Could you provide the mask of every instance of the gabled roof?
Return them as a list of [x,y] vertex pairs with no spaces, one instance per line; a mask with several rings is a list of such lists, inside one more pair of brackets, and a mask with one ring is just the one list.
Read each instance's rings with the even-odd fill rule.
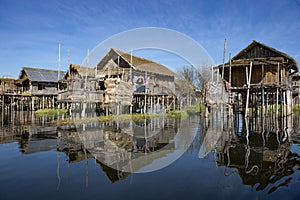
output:
[[[242,50],[236,55],[231,59],[234,60],[245,59],[266,58],[279,57],[283,57],[288,64],[286,65],[293,65],[289,67],[294,70],[297,71],[298,71],[298,65],[296,61],[291,57],[285,53],[282,52],[277,50],[276,49],[261,43],[254,40],[253,41],[253,42],[247,46],[247,47]],[[263,57],[258,57],[255,55],[250,54],[251,57],[250,58],[248,53],[256,47],[259,47],[259,49],[263,49],[267,51]]]
[[[44,69],[35,68],[23,67],[19,77],[21,80],[25,78],[24,75],[32,82],[57,82],[58,80],[58,70],[54,70]],[[60,76],[59,80],[63,78],[66,73],[65,71],[60,71]]]
[[135,69],[142,71],[154,73],[164,75],[171,76],[175,76],[176,74],[172,71],[163,65],[159,63],[149,60],[139,57],[128,54],[117,49],[111,48],[110,50],[97,65],[97,69],[102,69],[110,59],[115,59],[119,56],[125,61],[126,61],[128,65],[133,67]]
[[85,67],[87,66],[82,66],[74,64],[70,64],[69,69],[70,70],[75,71],[82,77],[87,76],[94,77],[95,75],[95,68]]

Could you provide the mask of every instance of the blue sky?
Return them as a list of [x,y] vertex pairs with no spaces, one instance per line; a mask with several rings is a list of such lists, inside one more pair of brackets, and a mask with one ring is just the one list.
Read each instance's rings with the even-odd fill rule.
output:
[[[77,0],[53,0],[49,1],[35,0],[0,0],[0,76],[10,75],[14,77],[18,76],[22,66],[57,69],[58,41],[61,41],[61,69],[67,69],[68,57],[68,49],[70,49],[70,57],[71,63],[81,64],[85,57],[88,48],[92,49],[112,35],[135,28],[146,27],[160,27],[174,30],[187,35],[203,46],[213,59],[216,64],[221,64],[223,57],[223,44],[225,37],[227,41],[227,53],[230,52],[234,55],[253,41],[256,40],[286,53],[294,58],[300,64],[300,0],[288,0],[284,1],[278,0],[229,1],[223,0],[212,1],[198,0],[176,0],[161,1],[153,0],[149,1],[131,0],[87,0],[83,1]],[[174,63],[149,54],[149,58],[174,68]],[[228,60],[228,53],[225,59]],[[141,54],[146,58],[146,54]]]

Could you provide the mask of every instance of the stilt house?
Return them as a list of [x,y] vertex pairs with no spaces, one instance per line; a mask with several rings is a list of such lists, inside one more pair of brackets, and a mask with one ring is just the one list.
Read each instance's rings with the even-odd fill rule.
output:
[[24,93],[28,93],[32,95],[37,95],[35,96],[43,95],[47,96],[48,95],[57,95],[58,93],[57,86],[58,88],[58,80],[62,79],[66,72],[62,71],[58,72],[57,70],[53,70],[34,68],[23,67],[23,68],[20,73],[18,83],[17,85],[20,90]]
[[20,73],[19,79],[17,82],[17,87],[22,95],[30,96],[32,100],[32,109],[41,108],[54,108],[58,93],[58,81],[65,75],[65,71],[60,71],[44,69],[34,68],[23,67]]
[[[133,105],[133,111],[140,112],[156,112],[160,109],[171,109],[175,108],[175,86],[174,82],[175,78],[175,73],[170,70],[166,67],[158,63],[123,52],[112,48],[97,65],[97,75],[103,78],[99,85],[105,90],[105,99],[104,103],[109,104],[114,104]],[[117,84],[112,80],[114,79],[118,82]],[[127,86],[118,88],[120,85]],[[115,83],[111,86],[110,82]]]
[[15,98],[14,100],[13,96],[20,93],[17,89],[16,85],[17,79],[11,78],[6,77],[8,78],[3,77],[5,78],[0,78],[0,93],[1,97],[0,102],[0,109],[3,110],[4,110],[6,105],[6,107],[10,107],[14,104]]
[[293,104],[295,105],[299,105],[300,103],[300,75],[298,74],[296,74],[292,76],[293,93]]
[[239,111],[242,109],[247,113],[248,108],[251,107],[257,109],[259,106],[263,115],[270,111],[269,107],[276,104],[276,112],[278,112],[279,105],[281,110],[286,114],[291,114],[292,110],[292,83],[291,81],[292,75],[298,72],[298,64],[293,58],[286,54],[264,44],[258,42],[254,40],[253,42],[237,54],[228,62],[223,65],[218,66],[219,71],[226,83],[226,89],[232,93],[231,97],[234,97],[235,110]]
[[6,94],[4,93],[8,94],[9,92],[9,94],[14,93],[18,93],[17,89],[16,84],[17,79],[13,78],[0,78],[0,93],[2,94]]
[[63,78],[59,83],[59,90],[58,103],[63,107],[71,108],[71,110],[77,109],[78,110],[84,110],[84,105],[94,109],[94,108],[99,107],[99,104],[103,102],[103,93],[104,92],[100,91],[99,82],[95,75],[95,68],[92,68],[71,64],[68,71]]

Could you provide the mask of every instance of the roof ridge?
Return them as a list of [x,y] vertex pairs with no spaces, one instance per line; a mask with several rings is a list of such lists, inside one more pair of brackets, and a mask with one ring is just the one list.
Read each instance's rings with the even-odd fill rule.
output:
[[[126,54],[139,59],[151,62],[152,63],[154,63],[165,67],[167,67],[158,62],[153,61],[148,59],[133,55],[130,54],[122,51],[118,49],[112,48],[112,49],[116,51],[117,54],[121,54],[119,52],[124,53],[122,54]],[[126,58],[123,59],[127,60],[129,62]],[[123,55],[119,55],[121,56]]]
[[24,67],[21,68],[24,69],[34,70],[41,71],[46,71],[59,72],[57,71],[63,72],[67,72],[63,70],[58,70],[50,69],[40,68],[28,67],[24,66]]

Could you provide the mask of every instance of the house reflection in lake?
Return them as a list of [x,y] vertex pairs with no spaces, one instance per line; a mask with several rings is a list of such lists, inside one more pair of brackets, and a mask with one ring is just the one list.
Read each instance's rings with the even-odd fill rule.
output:
[[[75,151],[82,151],[82,148],[91,154],[98,162],[120,171],[127,172],[135,172],[151,165],[160,159],[164,159],[163,162],[167,162],[166,157],[175,154],[171,159],[176,159],[178,152],[186,150],[191,142],[195,133],[195,128],[199,126],[199,121],[189,120],[183,120],[172,118],[157,117],[134,122],[112,122],[99,124],[97,123],[89,123],[78,126],[72,130],[68,129],[59,129],[58,134],[60,142],[59,148],[60,150]],[[184,138],[179,132],[183,133],[185,129]],[[188,121],[189,125],[184,121]]]
[[[238,130],[233,133],[232,139],[223,141],[222,149],[219,149],[217,153],[216,160],[219,166],[225,166],[224,176],[230,176],[232,173],[237,172],[241,178],[244,185],[249,185],[258,191],[265,190],[270,185],[274,184],[268,191],[269,194],[283,186],[287,186],[292,179],[292,178],[288,176],[299,170],[300,163],[298,154],[291,151],[292,142],[294,135],[291,129],[284,125],[292,125],[292,116],[291,116],[280,119],[276,127],[271,127],[270,124],[261,124],[261,131],[259,132],[249,129],[249,122],[243,121],[243,128]],[[241,132],[237,131],[242,130]]]

